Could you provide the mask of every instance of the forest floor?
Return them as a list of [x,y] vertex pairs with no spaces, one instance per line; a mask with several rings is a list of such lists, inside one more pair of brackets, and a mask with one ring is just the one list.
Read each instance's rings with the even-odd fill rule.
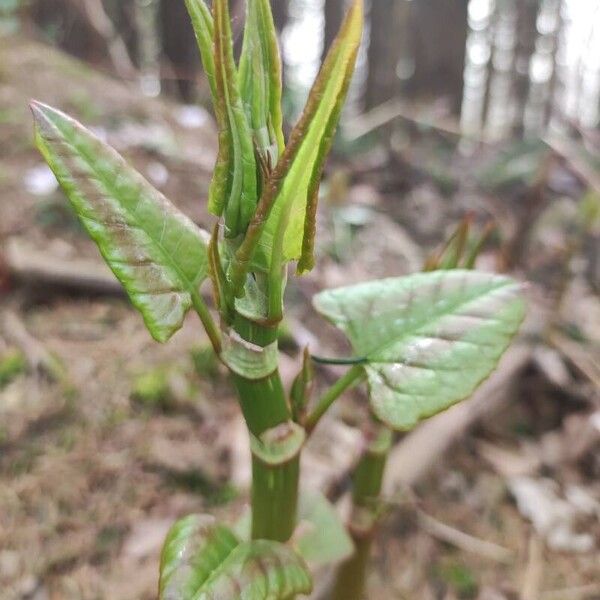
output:
[[[34,148],[27,102],[32,97],[61,108],[98,130],[197,223],[208,228],[211,222],[203,206],[216,149],[216,132],[208,112],[141,97],[137,90],[105,77],[47,47],[22,39],[0,40],[0,438],[0,600],[141,600],[155,598],[159,550],[170,523],[185,513],[211,511],[233,522],[245,509],[249,476],[244,427],[232,392],[193,316],[168,345],[153,344],[140,318],[118,293]],[[291,383],[304,344],[320,355],[347,351],[332,328],[324,327],[310,307],[310,296],[322,287],[417,271],[467,212],[479,226],[493,218],[499,229],[479,261],[481,269],[505,268],[530,284],[528,292],[535,324],[526,327],[517,343],[527,354],[500,392],[503,397],[414,475],[412,489],[389,497],[392,510],[376,544],[369,599],[600,599],[600,317],[598,249],[599,232],[580,217],[583,180],[566,162],[520,146],[511,146],[512,160],[485,146],[471,152],[451,134],[403,123],[394,124],[384,141],[374,135],[354,153],[330,164],[320,216],[319,265],[309,277],[291,281],[289,293],[291,308],[282,337],[284,380]],[[347,474],[361,447],[359,425],[365,414],[365,395],[359,391],[337,406],[311,442],[303,467],[306,482],[339,499],[348,485]],[[412,450],[418,465],[430,442]],[[318,376],[325,383],[333,374],[325,369]],[[77,277],[77,265],[89,268]]]

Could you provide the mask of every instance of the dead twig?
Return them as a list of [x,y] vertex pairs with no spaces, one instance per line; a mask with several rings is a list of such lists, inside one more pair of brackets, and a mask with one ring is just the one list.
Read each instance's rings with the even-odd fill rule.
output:
[[537,536],[533,535],[530,540],[528,554],[528,561],[521,590],[520,600],[539,600],[540,596],[544,572],[543,553],[543,543]]
[[489,541],[482,540],[441,522],[420,510],[417,510],[420,525],[428,534],[443,542],[450,544],[463,551],[474,554],[501,563],[511,563],[514,558],[514,553],[510,550],[504,547]]
[[346,133],[349,140],[354,141],[384,126],[397,119],[401,119],[422,128],[434,130],[441,134],[461,138],[463,134],[458,123],[453,119],[436,120],[423,117],[415,106],[411,106],[404,102],[396,100],[390,100],[376,107],[367,113],[355,118]]
[[600,364],[597,360],[597,353],[588,351],[579,343],[570,339],[563,334],[553,330],[549,335],[549,342],[564,356],[594,385],[597,390],[600,390]]

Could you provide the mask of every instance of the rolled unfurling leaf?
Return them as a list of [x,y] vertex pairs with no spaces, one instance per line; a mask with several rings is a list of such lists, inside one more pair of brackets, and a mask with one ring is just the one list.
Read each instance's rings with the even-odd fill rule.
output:
[[214,0],[213,6],[214,20],[214,57],[216,93],[215,104],[215,111],[219,128],[219,151],[213,179],[209,193],[209,209],[218,216],[224,215],[226,238],[235,238],[244,233],[255,211],[257,202],[257,174],[252,135],[241,101],[239,89],[238,74],[233,55],[233,47],[228,4],[227,0]]
[[140,311],[151,334],[158,341],[165,342],[181,327],[184,317],[194,302],[201,302],[198,289],[208,272],[207,234],[197,227],[139,174],[115,151],[70,117],[48,106],[35,102],[32,106],[36,127],[36,143],[62,186],[80,220],[97,245],[106,262],[124,287],[134,306]]
[[465,270],[448,270],[382,280],[320,293],[314,299],[315,308],[348,336],[357,355],[365,358],[372,408],[379,419],[397,430],[409,430],[424,418],[429,417],[468,397],[493,370],[515,334],[524,316],[525,308],[520,285],[507,277]]
[[286,262],[300,259],[299,271],[309,270],[313,262],[312,253],[314,238],[317,194],[325,159],[328,154],[353,72],[362,35],[363,17],[363,0],[354,0],[349,12],[310,93],[308,102],[298,123],[292,132],[285,150],[262,192],[260,203],[243,244],[238,251],[237,263],[232,272],[232,280],[239,285],[248,267],[258,271],[268,272]]
[[284,148],[283,122],[281,106],[282,88],[281,63],[276,31],[269,0],[247,0],[246,22],[244,40],[240,61],[239,75],[241,94],[247,116],[254,134],[255,145],[259,153],[271,166],[275,165]]
[[312,589],[311,577],[303,560],[285,545],[275,542],[261,541],[240,542],[232,531],[208,515],[192,515],[177,522],[170,530],[162,550],[159,587],[159,600],[286,600],[298,594],[309,594]]
[[192,24],[200,53],[203,67],[209,83],[213,99],[216,102],[217,94],[215,76],[215,65],[213,53],[214,24],[211,12],[203,0],[185,0],[186,5]]

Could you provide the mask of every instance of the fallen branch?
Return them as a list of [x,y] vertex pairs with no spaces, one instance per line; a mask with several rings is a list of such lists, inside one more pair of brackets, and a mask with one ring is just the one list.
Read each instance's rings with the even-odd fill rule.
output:
[[441,134],[461,138],[463,134],[458,123],[453,119],[438,120],[430,119],[423,117],[419,109],[398,100],[390,100],[376,107],[370,111],[355,118],[345,131],[346,137],[351,141],[357,140],[397,119],[401,119],[422,128],[434,130]]
[[67,260],[54,256],[46,251],[41,251],[36,249],[16,238],[12,238],[7,241],[4,258],[5,266],[11,277],[18,281],[35,286],[52,287],[64,287],[94,293],[117,295],[124,295],[121,285],[105,264],[98,261],[82,259],[71,259]]
[[430,535],[441,541],[452,545],[461,550],[495,561],[502,563],[511,563],[514,558],[514,553],[510,550],[497,544],[477,538],[461,531],[441,522],[418,509],[417,513],[421,527]]

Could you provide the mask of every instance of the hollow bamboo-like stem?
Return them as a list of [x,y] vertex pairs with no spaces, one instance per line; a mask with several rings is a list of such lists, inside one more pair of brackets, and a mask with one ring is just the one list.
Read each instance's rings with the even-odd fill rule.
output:
[[365,596],[369,561],[374,536],[380,516],[380,497],[386,463],[392,443],[392,432],[382,424],[376,424],[376,430],[357,466],[353,478],[353,505],[349,528],[355,544],[355,553],[339,567],[332,591],[331,600],[363,600]]
[[[278,464],[268,464],[253,453],[252,462],[253,479],[251,500],[252,508],[252,538],[273,540],[283,542],[289,540],[295,528],[297,517],[299,469],[299,451],[298,454]],[[250,434],[256,439],[266,432],[291,421],[291,411],[278,369],[264,378],[256,380],[248,379],[233,373],[233,381],[238,393],[240,403]],[[277,328],[264,326],[239,318],[234,325],[236,332],[246,340],[261,347],[266,347],[277,339]]]

